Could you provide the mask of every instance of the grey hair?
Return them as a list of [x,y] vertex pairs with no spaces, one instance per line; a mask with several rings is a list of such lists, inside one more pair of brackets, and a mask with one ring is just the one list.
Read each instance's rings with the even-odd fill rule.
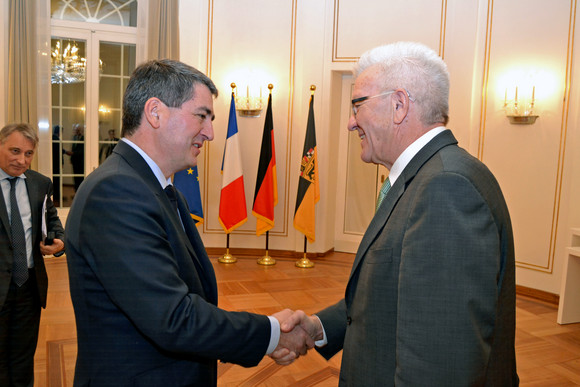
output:
[[211,79],[193,67],[178,61],[166,59],[154,60],[142,64],[135,69],[126,88],[123,100],[122,136],[132,135],[139,127],[146,102],[151,98],[157,98],[170,107],[180,107],[186,102],[194,97],[195,87],[199,84],[207,86],[213,96],[217,97],[218,91],[215,85]]
[[0,131],[0,144],[4,144],[8,136],[15,132],[19,132],[27,139],[32,142],[35,149],[39,141],[39,138],[36,131],[30,124],[26,123],[14,123],[4,126]]
[[440,123],[447,124],[449,117],[449,91],[450,83],[448,70],[446,65],[436,52],[423,44],[412,42],[398,42],[377,47],[364,53],[360,58],[354,69],[354,74],[357,78],[361,73],[370,67],[375,66],[379,67],[382,77],[379,81],[384,83],[385,89],[402,88],[406,89],[419,107],[421,122],[425,125]]

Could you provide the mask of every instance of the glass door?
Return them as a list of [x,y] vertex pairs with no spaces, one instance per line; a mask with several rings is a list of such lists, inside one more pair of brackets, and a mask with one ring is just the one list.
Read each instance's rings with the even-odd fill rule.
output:
[[[52,172],[54,187],[54,202],[60,209],[59,213],[65,217],[79,186],[87,175],[99,166],[112,152],[120,136],[122,111],[122,97],[129,78],[143,50],[137,50],[138,32],[137,23],[139,15],[145,15],[146,0],[85,0],[81,1],[51,0],[51,78]],[[48,171],[48,164],[39,168]],[[139,31],[144,32],[144,25]]]
[[54,200],[56,207],[65,208],[70,207],[75,194],[86,176],[106,159],[111,153],[120,136],[122,113],[122,97],[129,78],[136,65],[136,38],[112,32],[81,31],[77,29],[53,28],[52,47],[52,55],[57,59],[52,62],[51,80],[52,98],[52,170],[54,189]]

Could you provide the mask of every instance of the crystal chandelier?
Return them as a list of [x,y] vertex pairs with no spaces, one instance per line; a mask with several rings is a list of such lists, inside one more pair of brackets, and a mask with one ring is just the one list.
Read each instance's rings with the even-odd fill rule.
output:
[[[60,41],[56,41],[56,46],[51,53],[51,84],[67,84],[84,82],[86,78],[86,58],[80,57],[78,54],[78,46],[69,42],[66,47],[67,48],[62,49]],[[102,63],[99,59],[99,71],[102,71]]]

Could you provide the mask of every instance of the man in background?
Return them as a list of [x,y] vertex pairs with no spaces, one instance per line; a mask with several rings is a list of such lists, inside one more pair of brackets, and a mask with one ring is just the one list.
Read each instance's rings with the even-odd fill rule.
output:
[[71,150],[66,154],[70,156],[70,160],[72,165],[74,177],[74,182],[75,192],[77,192],[80,185],[83,181],[85,172],[84,163],[85,159],[84,152],[85,148],[84,137],[84,125],[77,123],[73,125],[73,141],[71,146]]
[[328,359],[343,349],[340,386],[379,385],[437,386],[518,386],[515,353],[515,264],[512,228],[508,209],[497,181],[485,165],[458,146],[452,132],[444,127],[448,120],[449,76],[445,63],[434,51],[420,44],[401,42],[376,48],[362,55],[356,68],[349,130],[358,132],[361,142],[361,157],[364,162],[384,165],[390,172],[377,201],[377,210],[359,246],[343,300],[309,318],[299,311],[281,327],[285,331],[300,322],[317,342],[317,350]]
[[108,136],[103,142],[100,149],[100,164],[108,157],[111,155],[114,148],[119,140],[120,139],[116,137],[115,129],[109,129],[108,132]]
[[[34,357],[38,338],[41,309],[46,307],[48,281],[43,256],[56,254],[64,248],[64,230],[52,201],[53,184],[49,178],[29,169],[38,141],[37,133],[29,124],[10,124],[0,130],[0,183],[2,191],[0,198],[0,386],[18,387],[23,386],[33,386],[34,376]],[[52,244],[44,239],[46,231],[53,237]]]
[[78,351],[74,385],[109,386],[215,386],[217,382],[217,359],[246,366],[256,366],[264,356],[279,347],[285,363],[302,354],[314,343],[300,327],[289,333],[280,334],[279,322],[292,313],[288,310],[269,316],[240,312],[228,312],[217,307],[218,295],[215,274],[183,195],[172,186],[171,175],[196,164],[204,142],[213,140],[213,98],[217,96],[217,89],[209,78],[194,68],[177,61],[159,60],[145,63],[134,71],[124,95],[122,138],[106,161],[86,178],[75,197],[67,221],[67,252],[71,294],[77,323]]

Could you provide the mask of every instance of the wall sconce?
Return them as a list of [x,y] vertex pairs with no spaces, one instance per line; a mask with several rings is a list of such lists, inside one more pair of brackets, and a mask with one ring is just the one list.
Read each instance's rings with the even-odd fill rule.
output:
[[513,100],[507,100],[507,88],[505,92],[504,107],[505,113],[511,124],[534,124],[536,120],[539,116],[534,114],[535,96],[535,86],[533,86],[530,102],[526,98],[518,100],[518,88],[516,85],[515,90],[515,96]]
[[[239,96],[237,92],[237,87],[235,83],[231,83],[232,93],[236,88],[235,97],[235,101],[236,109],[242,117],[259,117],[264,105],[262,97],[262,89],[260,85],[259,92],[259,96],[252,95],[250,92],[250,86],[248,85],[246,89],[246,96]],[[270,94],[273,88],[273,84],[269,84],[268,87]],[[253,90],[254,92],[257,90]]]

